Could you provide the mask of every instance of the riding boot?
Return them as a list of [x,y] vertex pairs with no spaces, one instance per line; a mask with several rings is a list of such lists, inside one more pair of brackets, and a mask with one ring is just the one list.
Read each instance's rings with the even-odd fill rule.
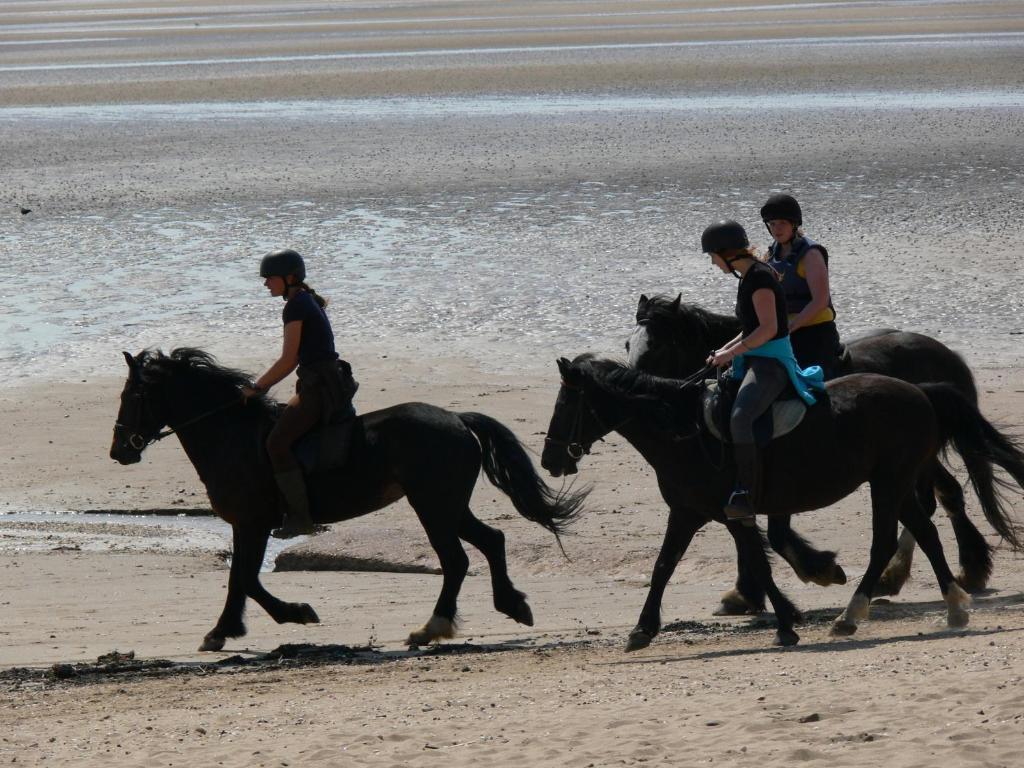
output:
[[316,533],[318,529],[310,517],[308,496],[304,477],[301,468],[274,474],[274,478],[284,499],[286,509],[283,516],[283,522],[281,527],[272,531],[272,535],[276,538],[284,539]]
[[759,451],[756,445],[751,443],[739,443],[734,445],[734,451],[737,467],[737,484],[724,509],[728,521],[737,520],[749,525],[753,523],[757,508],[757,498],[760,484],[761,466]]

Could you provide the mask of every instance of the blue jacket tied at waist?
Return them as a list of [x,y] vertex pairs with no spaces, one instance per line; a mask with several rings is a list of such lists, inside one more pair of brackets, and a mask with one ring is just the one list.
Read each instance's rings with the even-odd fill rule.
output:
[[751,356],[772,358],[778,360],[784,367],[794,388],[802,400],[808,405],[813,405],[816,401],[811,389],[825,390],[824,375],[821,367],[816,365],[801,369],[794,355],[790,339],[786,337],[769,341],[756,348],[735,357],[732,364],[732,377],[741,382],[746,372],[746,357]]

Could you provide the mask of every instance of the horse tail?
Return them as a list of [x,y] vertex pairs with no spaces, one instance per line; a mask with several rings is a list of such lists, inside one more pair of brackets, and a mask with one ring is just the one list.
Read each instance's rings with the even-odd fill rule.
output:
[[539,524],[557,536],[565,532],[568,526],[578,515],[589,490],[562,492],[556,492],[549,488],[538,474],[523,446],[512,431],[495,419],[479,413],[466,412],[456,414],[478,439],[482,450],[482,467],[489,481],[509,497],[517,511],[525,518]]
[[[964,462],[973,488],[980,501],[986,519],[1005,541],[1018,551],[1024,549],[1020,526],[1010,517],[1000,491],[1012,491],[1015,485],[1024,490],[1024,448],[1019,437],[1003,434],[984,417],[975,405],[951,384],[920,384],[937,414],[943,452],[951,444]],[[994,473],[993,465],[999,466],[1013,479],[1014,483]]]

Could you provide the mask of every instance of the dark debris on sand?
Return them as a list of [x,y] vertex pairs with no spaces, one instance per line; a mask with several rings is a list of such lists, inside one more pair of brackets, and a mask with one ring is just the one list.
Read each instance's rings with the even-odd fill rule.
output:
[[136,659],[133,651],[122,653],[116,650],[98,657],[96,662],[60,663],[44,668],[16,667],[0,672],[0,689],[48,688],[60,685],[102,683],[114,680],[129,680],[180,675],[202,675],[245,670],[259,670],[286,665],[291,666],[311,666],[325,664],[348,664],[358,661],[371,662],[385,660],[385,655],[369,646],[354,647],[341,645],[284,644],[268,652],[249,655],[235,655],[211,662],[177,662],[165,659]]

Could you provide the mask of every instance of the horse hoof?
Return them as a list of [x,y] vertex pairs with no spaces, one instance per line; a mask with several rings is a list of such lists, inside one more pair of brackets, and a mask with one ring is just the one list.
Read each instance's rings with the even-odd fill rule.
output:
[[314,609],[309,604],[299,604],[299,617],[297,623],[306,624],[316,624],[320,623],[320,619]]
[[857,624],[844,619],[842,620],[836,620],[833,624],[831,630],[831,635],[837,637],[846,637],[854,635],[857,630]]
[[973,594],[983,594],[987,587],[988,579],[986,576],[978,576],[974,577],[962,572],[956,578],[957,583],[968,593]]
[[791,629],[787,630],[779,629],[776,634],[775,645],[778,646],[788,647],[797,645],[799,641],[799,637],[797,633]]
[[517,622],[526,626],[534,626],[534,621],[532,611],[529,606],[525,601],[522,601],[514,613],[511,617]]
[[637,629],[630,633],[625,649],[626,653],[646,648],[652,643],[653,636],[642,630]]
[[964,609],[956,609],[954,610],[949,610],[947,614],[947,624],[950,629],[961,629],[967,627],[969,623],[969,612]]
[[732,589],[722,595],[720,605],[712,614],[716,616],[741,616],[759,612],[735,589]]
[[834,585],[844,585],[848,582],[845,572],[838,563],[833,562],[828,570],[821,574],[809,577],[809,580],[820,586],[826,587]]
[[455,635],[455,625],[453,621],[440,616],[434,615],[424,626],[410,634],[405,642],[407,646],[417,646],[426,645],[438,639],[452,639]]
[[204,639],[203,643],[199,646],[198,651],[202,652],[213,651],[218,651],[222,650],[225,644],[226,640],[224,637],[215,636],[211,635],[207,635]]

